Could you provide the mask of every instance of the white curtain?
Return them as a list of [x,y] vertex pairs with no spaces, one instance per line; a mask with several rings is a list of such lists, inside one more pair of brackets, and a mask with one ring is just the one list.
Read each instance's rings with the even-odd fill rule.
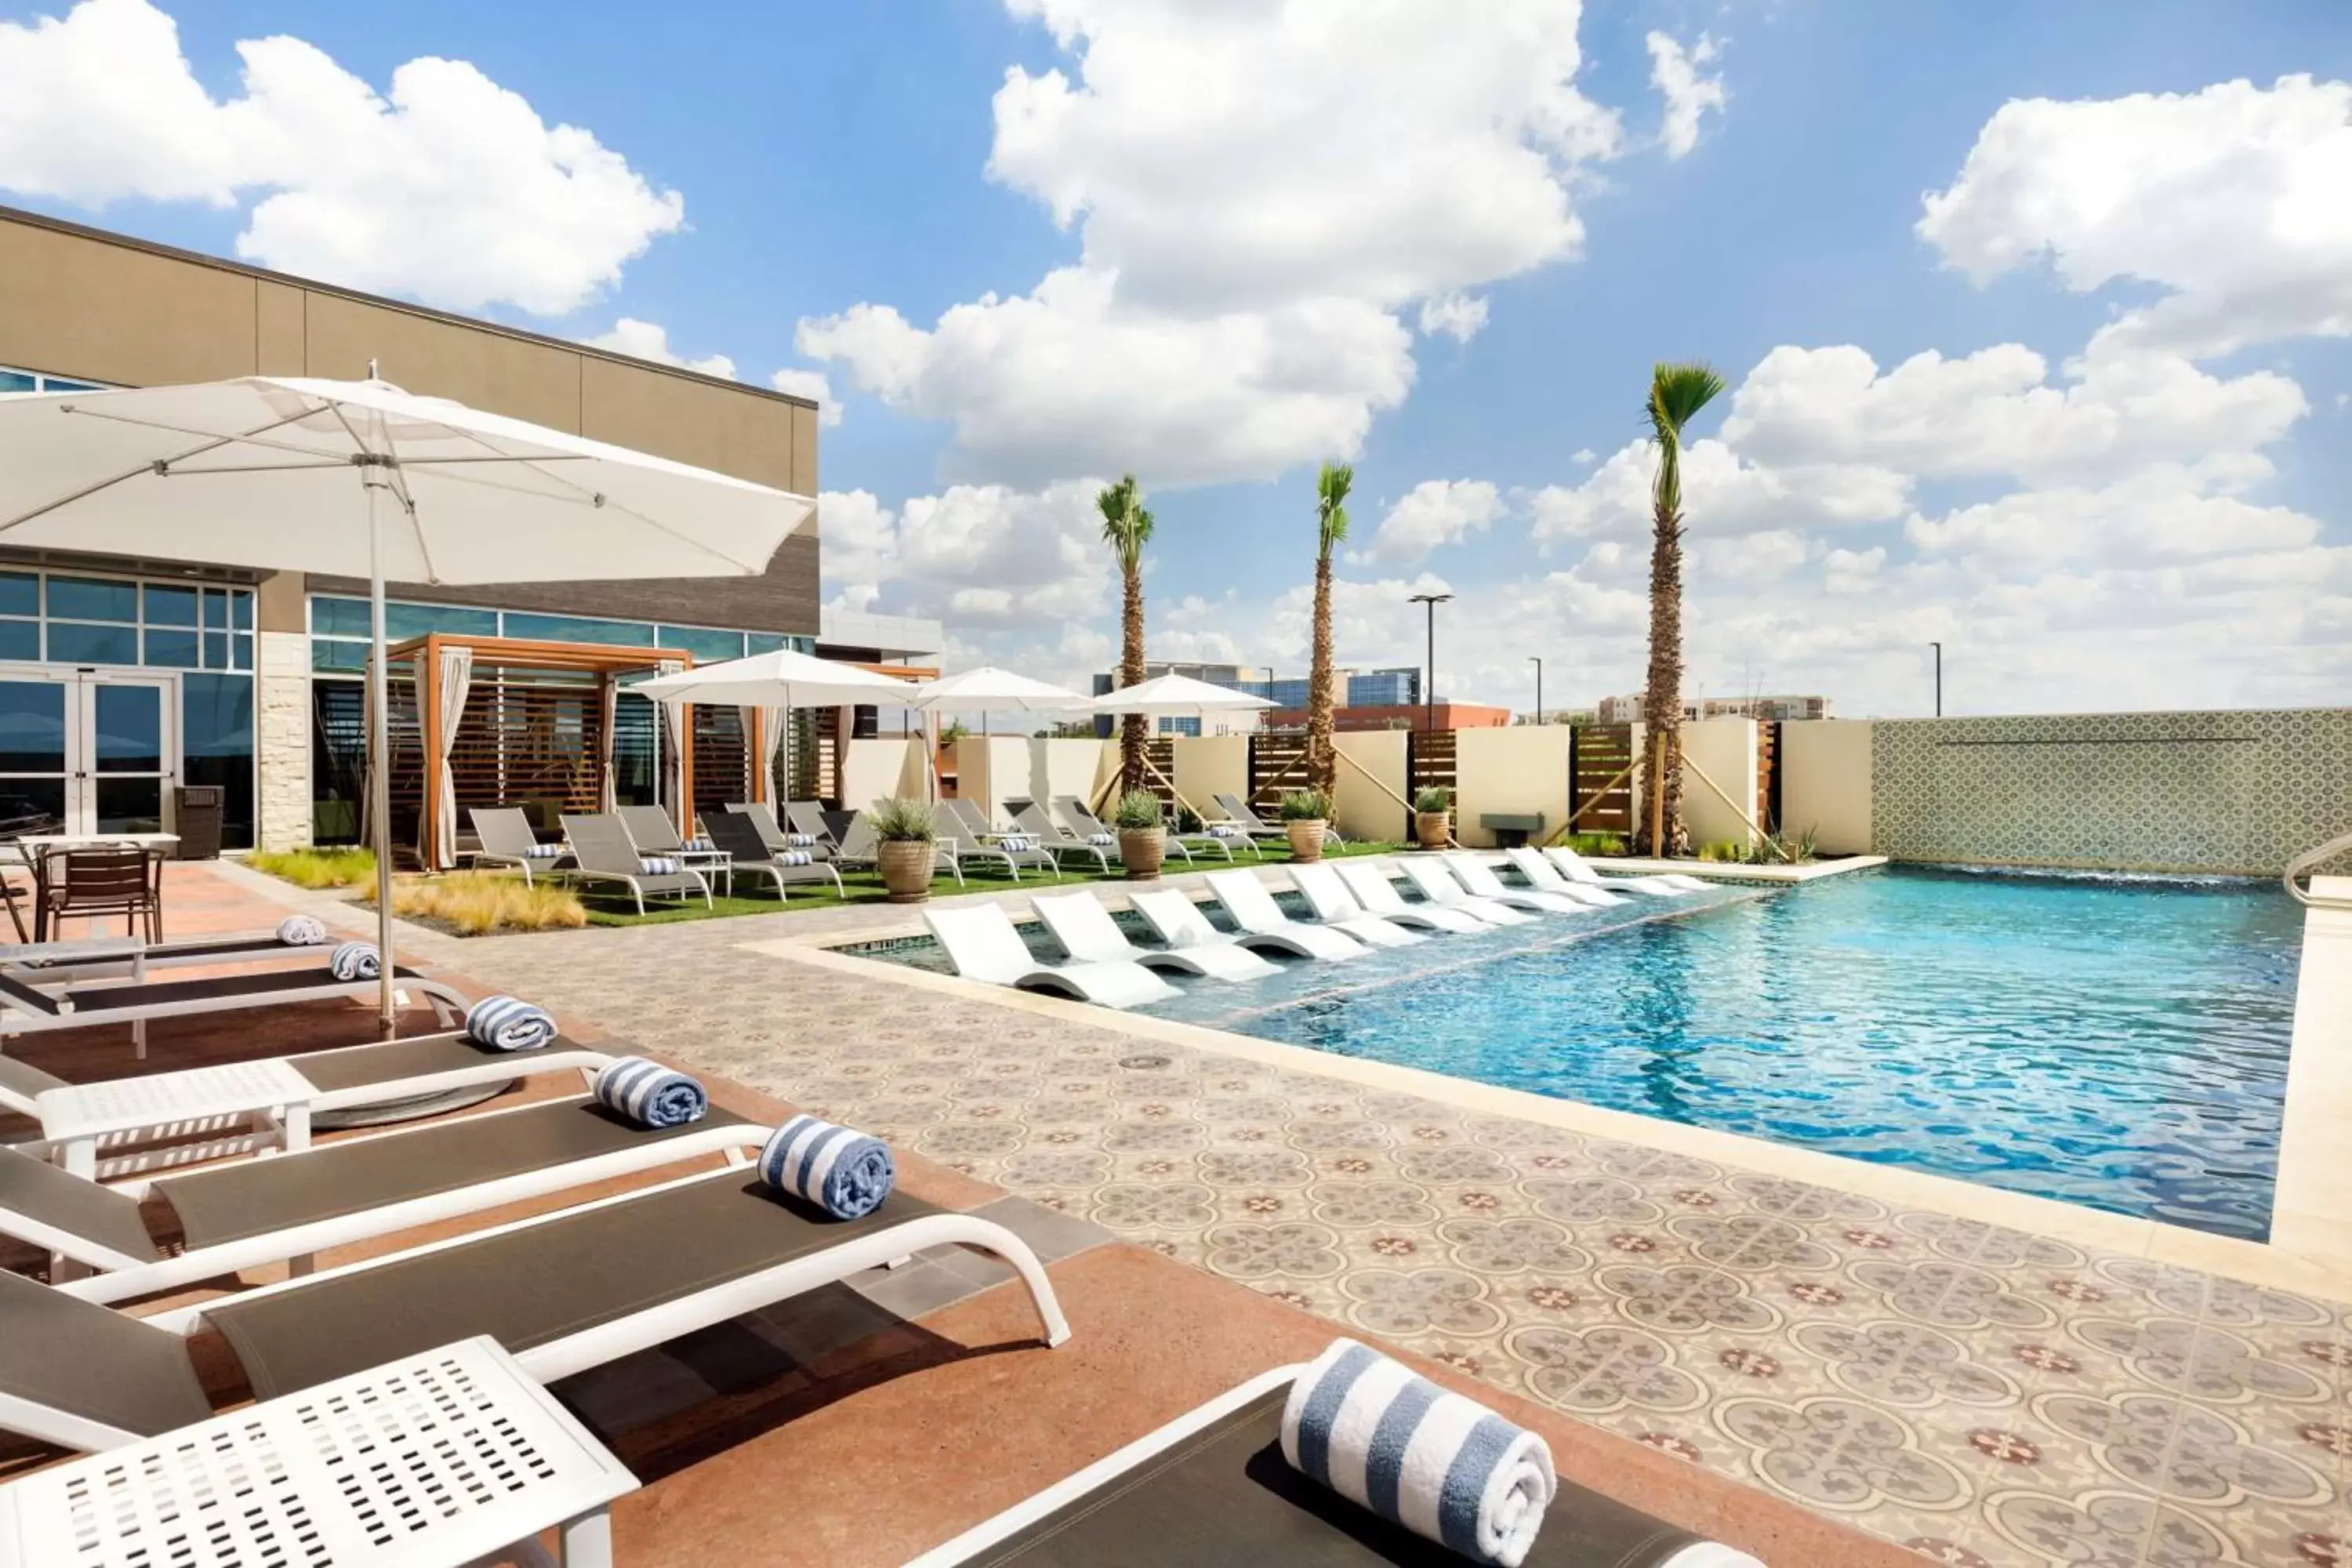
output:
[[441,691],[438,733],[434,742],[438,751],[440,781],[436,815],[435,844],[424,847],[429,864],[436,868],[446,868],[455,862],[457,829],[457,795],[450,763],[470,685],[473,650],[467,646],[445,647],[440,653],[439,678]]
[[[358,841],[363,846],[375,849],[373,803],[373,739],[378,731],[373,675],[374,655],[372,650],[362,670],[362,694],[363,698],[359,800],[358,805]],[[388,753],[392,739],[386,731],[385,746]]]
[[[665,700],[658,703],[667,750],[664,793],[681,837],[691,837],[693,809],[691,801],[683,799],[685,776],[685,745],[690,742],[690,735],[682,735],[680,720],[683,705]],[[665,676],[679,673],[686,668],[682,661],[661,660],[656,667],[656,675]]]
[[617,808],[617,789],[614,767],[618,683],[608,670],[600,679],[600,690],[602,737],[602,776],[599,810],[609,815]]
[[772,785],[772,801],[779,824],[783,821],[793,783],[789,764],[789,730],[792,710],[782,707],[763,707],[759,710],[766,754],[755,760],[755,766],[765,768]]

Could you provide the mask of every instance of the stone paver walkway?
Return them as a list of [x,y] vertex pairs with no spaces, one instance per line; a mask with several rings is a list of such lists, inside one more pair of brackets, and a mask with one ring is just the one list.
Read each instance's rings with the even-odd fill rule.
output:
[[422,934],[415,952],[677,1059],[873,1131],[981,1178],[1350,1325],[1438,1356],[1485,1379],[1957,1564],[2352,1564],[2352,1327],[2346,1306],[1507,1117],[1052,1016],[824,963],[743,950],[743,943],[874,925],[889,915],[871,910],[467,942]]

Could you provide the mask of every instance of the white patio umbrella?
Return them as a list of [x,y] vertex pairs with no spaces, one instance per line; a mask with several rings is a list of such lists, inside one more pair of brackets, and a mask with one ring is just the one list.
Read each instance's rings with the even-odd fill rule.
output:
[[1267,699],[1176,674],[1169,674],[1088,700],[1086,705],[1092,711],[1122,715],[1133,713],[1150,716],[1204,717],[1210,713],[1267,710],[1278,706]]
[[988,734],[987,715],[1003,711],[1074,711],[1087,709],[1090,700],[1082,694],[994,667],[982,667],[923,683],[907,705],[926,713],[927,777],[937,775],[929,738],[929,715],[944,710],[979,711],[982,715],[983,738]]
[[[688,703],[704,703],[786,710],[800,707],[902,704],[912,689],[908,682],[854,664],[823,659],[786,648],[706,666],[640,682],[633,689],[675,710]],[[682,833],[690,831],[690,804],[678,825]]]
[[377,849],[383,1022],[394,1026],[384,598],[387,580],[438,584],[758,574],[815,505],[804,497],[439,399],[415,395],[373,377],[365,383],[259,376],[212,384],[0,399],[0,543],[368,578],[372,603],[371,818]]

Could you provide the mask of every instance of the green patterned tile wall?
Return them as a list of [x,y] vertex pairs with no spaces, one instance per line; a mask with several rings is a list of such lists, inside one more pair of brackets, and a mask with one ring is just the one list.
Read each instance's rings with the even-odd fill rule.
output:
[[2073,715],[1877,721],[1872,736],[1873,833],[1876,851],[1900,859],[2261,875],[2276,875],[2292,857],[2352,827],[2352,709]]

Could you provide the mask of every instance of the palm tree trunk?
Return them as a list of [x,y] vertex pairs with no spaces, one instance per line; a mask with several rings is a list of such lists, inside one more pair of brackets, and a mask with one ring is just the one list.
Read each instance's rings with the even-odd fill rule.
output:
[[1677,511],[1662,506],[1655,512],[1652,569],[1649,658],[1645,706],[1650,732],[1643,752],[1649,765],[1655,766],[1661,737],[1664,742],[1662,776],[1650,788],[1663,791],[1662,832],[1658,843],[1648,842],[1652,819],[1649,791],[1645,791],[1635,837],[1652,856],[1686,857],[1690,844],[1683,820],[1681,751],[1683,651],[1680,621],[1682,592],[1681,519]]
[[1334,793],[1336,783],[1336,756],[1334,734],[1334,680],[1331,623],[1331,564],[1328,548],[1318,554],[1315,579],[1308,724],[1308,780],[1310,787],[1328,796]]
[[[1123,564],[1122,652],[1119,685],[1131,688],[1146,679],[1144,597],[1139,562]],[[1139,791],[1148,788],[1145,758],[1148,720],[1142,714],[1129,714],[1122,716],[1120,736],[1122,792]]]

